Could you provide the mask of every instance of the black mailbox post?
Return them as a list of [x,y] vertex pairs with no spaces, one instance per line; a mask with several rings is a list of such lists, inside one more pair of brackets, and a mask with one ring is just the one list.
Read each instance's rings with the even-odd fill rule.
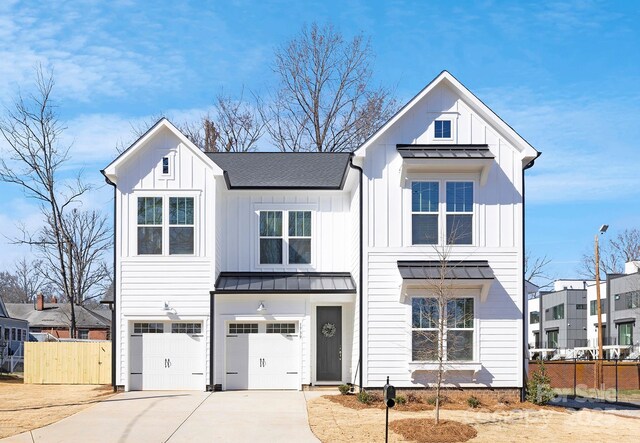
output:
[[387,381],[383,388],[383,394],[384,400],[386,407],[385,435],[385,443],[388,442],[388,422],[389,408],[395,406],[396,391],[394,386],[389,384],[389,377],[387,377]]

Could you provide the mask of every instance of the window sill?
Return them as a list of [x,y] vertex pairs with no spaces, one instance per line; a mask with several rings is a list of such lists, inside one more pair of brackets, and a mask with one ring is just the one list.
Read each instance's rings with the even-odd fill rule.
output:
[[[444,370],[449,371],[464,371],[479,372],[482,368],[482,364],[479,362],[444,362],[443,366]],[[431,371],[438,370],[439,363],[435,362],[409,362],[409,366],[412,371]]]

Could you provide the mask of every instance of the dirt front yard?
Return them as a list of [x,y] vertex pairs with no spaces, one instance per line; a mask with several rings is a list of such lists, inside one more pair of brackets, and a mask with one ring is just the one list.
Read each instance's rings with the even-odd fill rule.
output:
[[0,438],[6,437],[37,428],[56,422],[108,397],[113,394],[111,386],[81,385],[45,385],[23,384],[21,379],[2,377],[0,381]]
[[[586,410],[574,411],[563,411],[552,408],[525,408],[521,409],[517,407],[501,410],[454,410],[446,409],[441,411],[441,419],[452,420],[471,425],[477,432],[477,436],[468,441],[473,442],[536,442],[540,441],[567,442],[583,441],[600,442],[621,441],[636,442],[640,433],[640,419],[623,417],[607,413]],[[307,401],[310,426],[315,435],[323,442],[349,441],[354,442],[384,441],[384,432],[385,410],[376,408],[354,409],[329,400],[325,396]],[[433,419],[434,415],[433,411],[401,411],[390,409],[390,421],[413,418]],[[389,430],[389,442],[411,441]],[[437,437],[423,440],[429,442],[438,441]]]

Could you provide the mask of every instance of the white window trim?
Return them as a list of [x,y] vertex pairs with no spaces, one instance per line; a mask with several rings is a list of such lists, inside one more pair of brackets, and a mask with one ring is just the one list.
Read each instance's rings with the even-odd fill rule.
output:
[[[480,338],[479,335],[479,326],[480,320],[478,317],[478,307],[479,297],[476,292],[462,289],[455,290],[455,287],[451,289],[457,294],[449,299],[466,298],[474,298],[473,328],[450,328],[453,330],[473,330],[473,355],[471,360],[457,361],[456,360],[450,361],[446,360],[447,345],[445,340],[444,349],[445,361],[444,359],[445,368],[450,369],[450,367],[459,365],[464,366],[472,366],[476,365],[480,362],[479,347]],[[420,328],[413,328],[413,316],[412,307],[414,298],[435,298],[435,296],[426,293],[422,295],[411,295],[409,305],[409,331],[408,338],[409,360],[410,366],[416,367],[425,366],[429,366],[437,363],[437,361],[423,360],[413,361],[413,331],[416,330],[436,330],[438,329]]]
[[[455,119],[452,117],[438,117],[433,120],[433,124],[432,139],[435,141],[453,141],[455,138],[455,129],[456,131]],[[435,125],[436,127],[436,121],[450,121],[450,137],[436,137],[436,130]]]
[[[198,227],[203,225],[200,215],[201,191],[191,190],[184,190],[167,192],[165,191],[151,191],[145,190],[132,193],[131,217],[130,226],[134,227],[131,232],[132,242],[132,256],[141,259],[155,260],[170,257],[174,259],[184,257],[196,257],[200,255],[200,229]],[[193,254],[169,254],[169,230],[171,226],[193,226],[191,225],[169,225],[169,202],[171,197],[192,197],[194,200],[194,250]],[[138,197],[158,197],[162,198],[162,225],[144,225],[149,226],[162,227],[162,254],[138,254],[138,227],[143,225],[139,225],[137,219],[138,211]]]
[[[253,231],[253,253],[254,259],[253,261],[255,269],[275,269],[281,271],[288,271],[309,270],[315,268],[317,261],[317,253],[319,246],[319,236],[320,228],[318,223],[317,210],[317,205],[313,204],[272,204],[255,203],[253,209],[254,216]],[[311,211],[311,260],[309,264],[289,264],[288,247],[288,211]],[[260,211],[279,211],[283,212],[283,227],[282,235],[283,245],[283,262],[280,264],[260,264]]]
[[[414,248],[429,248],[446,246],[454,248],[475,247],[479,246],[479,234],[481,231],[479,223],[479,208],[477,192],[479,188],[478,183],[479,179],[478,175],[449,174],[412,174],[406,179],[404,188],[405,202],[404,207],[409,209],[403,214],[405,219],[404,226],[404,245]],[[413,244],[413,228],[412,215],[414,214],[412,204],[412,182],[439,182],[438,244]],[[450,213],[446,211],[446,182],[471,182],[473,187],[473,213],[454,212]],[[446,244],[446,218],[447,214],[452,214],[461,215],[468,214],[472,215],[472,242],[469,244],[454,244],[450,245]]]
[[[158,170],[157,179],[162,180],[174,180],[175,178],[176,161],[177,153],[175,149],[173,149],[166,153],[163,154],[158,165],[157,170]],[[165,157],[168,158],[169,164],[169,172],[164,174],[163,169],[163,160]]]

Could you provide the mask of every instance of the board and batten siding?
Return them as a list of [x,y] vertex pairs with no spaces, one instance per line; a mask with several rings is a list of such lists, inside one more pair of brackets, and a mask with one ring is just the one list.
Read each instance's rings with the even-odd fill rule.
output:
[[[349,272],[353,269],[352,242],[352,225],[358,221],[352,220],[351,201],[349,191],[263,191],[227,190],[218,195],[217,205],[221,214],[219,226],[221,243],[217,255],[219,271],[304,271],[327,272]],[[286,265],[276,266],[259,264],[259,210],[312,210],[312,265]]]
[[[209,350],[209,292],[214,286],[216,238],[215,231],[216,222],[215,199],[217,183],[209,165],[176,137],[169,129],[163,128],[118,169],[116,204],[118,216],[116,254],[117,302],[116,306],[118,323],[117,384],[128,386],[129,325],[131,321],[200,321],[204,324],[202,330],[206,341],[205,349]],[[137,199],[142,196],[165,197],[164,204],[168,204],[168,196],[194,196],[194,227],[194,255],[138,256],[137,251]],[[162,174],[162,159],[167,155],[170,160],[170,175]],[[170,311],[163,310],[165,301],[170,306]],[[207,354],[204,367],[209,368]]]
[[[452,247],[448,260],[488,260],[496,276],[486,301],[477,303],[477,353],[483,369],[461,386],[522,387],[523,330],[522,307],[522,155],[459,96],[446,85],[439,85],[417,103],[367,149],[364,159],[365,183],[366,242],[365,267],[366,288],[365,386],[381,386],[389,375],[399,387],[421,385],[419,375],[410,369],[411,353],[411,301],[400,302],[400,289],[402,282],[397,266],[397,260],[439,260],[434,246],[413,246],[411,238],[411,179],[474,180],[474,196],[473,245]],[[429,170],[419,174],[403,171],[403,160],[396,150],[396,144],[440,144],[487,144],[495,158],[485,184],[481,184],[479,172]],[[452,140],[442,141],[433,139],[433,121],[442,118],[452,119]]]

